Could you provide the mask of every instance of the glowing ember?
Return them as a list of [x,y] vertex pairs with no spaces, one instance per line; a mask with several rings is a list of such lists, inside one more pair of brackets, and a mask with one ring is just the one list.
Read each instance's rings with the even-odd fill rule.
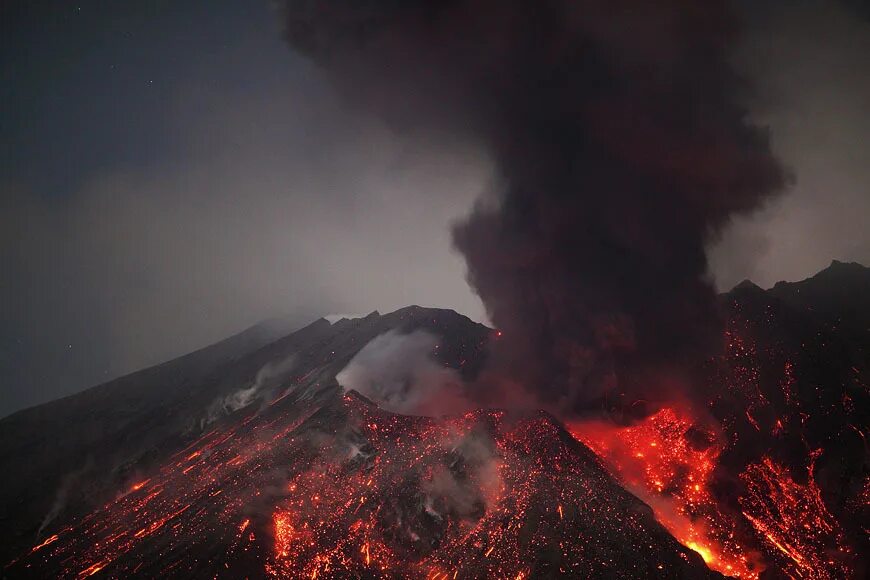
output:
[[[724,514],[708,489],[722,447],[715,443],[704,449],[693,449],[685,436],[692,423],[667,407],[636,425],[625,427],[602,423],[578,423],[572,427],[573,433],[597,452],[632,492],[652,506],[658,520],[687,547],[699,553],[710,567],[730,576],[755,579],[764,568],[759,551],[763,544],[772,551],[766,550],[788,575],[797,578],[829,579],[850,577],[853,552],[836,520],[827,509],[814,478],[814,463],[821,450],[812,453],[807,484],[796,483],[786,469],[768,458],[749,466],[740,476],[746,490],[740,499],[743,514]],[[760,543],[736,540],[739,515],[757,532]]]
[[289,395],[281,405],[224,431],[216,429],[170,459],[166,466],[141,485],[44,542],[8,569],[14,573],[39,570],[41,575],[82,578],[99,573],[114,576],[201,576],[323,578],[367,577],[378,578],[525,578],[551,576],[635,578],[659,575],[705,577],[702,561],[664,532],[638,500],[620,488],[589,450],[570,437],[552,417],[542,415],[507,425],[501,412],[480,411],[451,419],[436,420],[389,414],[352,395],[308,407]]
[[[593,459],[559,438],[560,427],[548,419],[526,421],[504,432],[501,413],[479,412],[439,423],[400,416],[371,420],[367,415],[381,411],[361,406],[366,444],[352,446],[349,464],[299,458],[294,463],[310,465],[290,478],[288,498],[279,504],[273,515],[276,539],[274,556],[265,569],[274,577],[339,578],[365,571],[377,577],[419,577],[443,579],[462,577],[529,578],[534,570],[552,570],[582,577],[616,567],[618,560],[601,551],[609,531],[602,534],[601,525],[637,539],[632,545],[650,547],[660,540],[643,539],[644,518],[638,513],[620,513],[620,502],[637,502],[628,496],[612,497],[599,493],[608,476],[580,458]],[[651,573],[653,563],[659,569],[678,569],[686,563],[678,549],[649,560],[634,572],[640,576]],[[577,526],[590,526],[595,519],[597,532],[583,535],[582,545],[577,543]],[[546,563],[540,562],[540,549],[549,554]],[[336,442],[330,437],[323,444],[331,448]],[[619,565],[639,559],[636,554]]]
[[[827,508],[815,478],[815,462],[823,451],[810,453],[805,483],[775,459],[779,444],[791,437],[799,453],[811,444],[795,435],[813,419],[801,398],[795,365],[779,360],[783,380],[768,381],[776,393],[763,392],[757,369],[758,348],[729,330],[729,381],[717,396],[729,398],[731,415],[712,431],[700,428],[688,412],[670,406],[628,427],[597,421],[571,425],[572,437],[546,413],[508,422],[502,412],[482,409],[459,417],[435,419],[390,414],[355,395],[332,390],[284,389],[268,405],[212,429],[170,457],[146,479],[122,485],[117,498],[71,525],[54,531],[5,567],[12,576],[83,578],[99,573],[114,577],[195,576],[325,578],[525,578],[562,576],[619,578],[705,576],[708,567],[736,578],[757,578],[767,565],[774,574],[822,580],[850,577],[856,560],[843,528]],[[726,467],[733,470],[733,494],[719,505],[712,485]],[[735,448],[764,439],[771,445],[734,463]],[[866,447],[865,426],[857,419],[843,428]],[[652,512],[613,481],[614,477],[652,508]],[[870,482],[864,481],[860,502],[870,497]]]
[[150,480],[145,480],[135,484],[131,487],[130,491],[133,492],[137,491],[143,488]]
[[[795,482],[786,469],[766,457],[759,463],[750,465],[741,477],[746,485],[747,492],[740,502],[745,516],[763,539],[767,543],[786,557],[784,570],[793,577],[824,580],[849,577],[851,570],[847,563],[852,555],[837,522],[826,508],[814,479],[814,463],[820,453],[820,449],[812,454],[808,474],[808,482],[804,485]],[[839,547],[836,553],[831,553],[826,547],[833,545]]]
[[31,553],[35,552],[48,545],[58,540],[59,537],[56,533],[32,548]]

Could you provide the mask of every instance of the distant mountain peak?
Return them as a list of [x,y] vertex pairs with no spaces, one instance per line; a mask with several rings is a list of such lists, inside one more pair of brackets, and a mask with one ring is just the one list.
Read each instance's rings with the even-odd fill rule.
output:
[[760,287],[749,279],[745,279],[731,289],[734,291],[743,290],[760,291],[764,291]]

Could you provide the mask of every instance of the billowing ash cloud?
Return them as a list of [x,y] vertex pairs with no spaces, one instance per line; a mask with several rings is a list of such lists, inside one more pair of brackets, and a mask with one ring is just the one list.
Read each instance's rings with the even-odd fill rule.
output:
[[284,3],[286,35],[291,46],[319,63],[349,97],[384,116],[395,127],[417,133],[452,132],[487,150],[498,171],[493,194],[454,229],[454,243],[467,259],[469,280],[484,301],[492,321],[504,332],[501,370],[535,391],[542,403],[564,411],[580,410],[618,393],[631,400],[669,396],[661,387],[676,389],[690,380],[685,371],[716,351],[720,336],[713,289],[707,275],[705,243],[737,214],[753,211],[782,188],[785,174],[770,152],[766,132],[750,123],[740,102],[741,83],[726,58],[738,30],[728,2],[701,0],[653,2],[614,0],[295,0]]

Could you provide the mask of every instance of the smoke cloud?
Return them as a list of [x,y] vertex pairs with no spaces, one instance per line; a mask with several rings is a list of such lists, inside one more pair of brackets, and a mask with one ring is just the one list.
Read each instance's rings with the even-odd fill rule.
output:
[[433,469],[430,478],[423,480],[421,488],[426,495],[424,508],[429,515],[442,520],[445,515],[453,515],[466,519],[478,519],[485,513],[487,508],[493,508],[504,485],[499,470],[499,458],[495,444],[490,435],[479,429],[461,437],[449,438],[441,443],[448,452],[448,462]]
[[626,402],[669,397],[692,382],[690,370],[719,349],[720,329],[704,246],[735,216],[752,212],[782,189],[787,176],[771,152],[766,131],[750,122],[742,104],[743,84],[729,63],[729,51],[738,37],[737,22],[728,2],[645,2],[585,0],[456,0],[433,2],[421,0],[309,1],[284,2],[286,35],[290,45],[329,71],[339,89],[398,128],[414,133],[454,133],[485,149],[496,167],[492,193],[454,228],[454,244],[466,259],[470,283],[482,299],[493,323],[505,333],[496,357],[504,374],[533,389],[543,404],[569,413],[600,405],[604,397],[626,397]]
[[251,384],[234,391],[225,396],[217,398],[209,405],[206,416],[200,421],[200,428],[210,424],[222,417],[246,407],[270,394],[272,389],[294,369],[296,360],[295,353],[280,361],[270,361],[259,370]]
[[463,395],[461,379],[456,371],[437,362],[432,356],[437,351],[438,338],[424,331],[418,330],[408,334],[390,331],[374,338],[364,347],[336,377],[338,383],[346,389],[353,389],[367,397],[383,408],[398,413],[436,416],[467,409],[470,405]]
[[89,457],[83,465],[73,471],[68,473],[63,477],[59,486],[56,491],[51,507],[42,520],[36,534],[36,540],[42,538],[43,531],[63,513],[69,503],[70,496],[74,495],[75,492],[84,478],[93,467],[93,460]]

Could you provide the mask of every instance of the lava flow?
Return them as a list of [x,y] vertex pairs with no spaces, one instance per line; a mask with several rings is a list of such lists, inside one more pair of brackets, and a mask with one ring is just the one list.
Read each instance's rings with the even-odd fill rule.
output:
[[826,507],[814,478],[814,464],[822,449],[811,453],[807,483],[797,483],[788,470],[767,456],[747,466],[739,476],[742,486],[739,514],[724,508],[710,490],[723,445],[712,441],[699,445],[692,438],[702,438],[690,419],[671,408],[664,408],[635,425],[621,427],[610,423],[583,422],[572,425],[572,433],[603,458],[611,470],[627,488],[653,508],[657,519],[683,544],[699,553],[712,569],[736,578],[757,578],[768,560],[774,560],[788,577],[827,580],[850,577],[853,571],[847,563],[854,555],[839,524]]
[[[704,578],[702,558],[710,568],[736,578],[757,578],[763,568],[761,548],[772,548],[787,560],[781,569],[793,578],[847,578],[850,571],[838,558],[822,559],[831,541],[845,547],[837,522],[826,509],[812,476],[805,485],[794,482],[786,470],[767,457],[741,475],[745,488],[738,516],[722,510],[709,488],[724,444],[696,428],[686,415],[667,407],[631,426],[586,422],[572,425],[573,439],[554,418],[544,415],[510,424],[499,411],[481,411],[438,420],[387,413],[356,395],[336,395],[332,402],[317,406],[283,395],[277,407],[223,430],[214,429],[177,454],[158,474],[134,484],[113,502],[43,540],[6,569],[12,576],[36,570],[65,578],[84,578],[97,574],[183,576],[191,575],[338,578],[361,575],[376,578],[521,578],[569,575],[576,577],[646,577],[685,573]],[[651,506],[654,513],[616,484],[590,449],[598,455],[627,489]],[[686,549],[658,527],[657,519]]]
[[[822,451],[818,450],[811,455],[807,484],[796,483],[785,468],[766,457],[759,463],[750,465],[741,476],[746,486],[747,492],[740,500],[743,515],[768,544],[773,546],[786,557],[785,572],[795,578],[828,579],[849,577],[852,570],[844,563],[851,556],[851,549],[846,542],[839,524],[826,507],[814,478],[815,461]],[[836,546],[836,553],[830,553],[827,546]]]
[[[273,577],[340,578],[361,574],[385,578],[414,577],[443,580],[449,578],[525,578],[569,575],[573,577],[639,577],[687,571],[703,576],[701,565],[662,532],[637,500],[619,490],[587,449],[577,445],[554,419],[543,415],[509,426],[500,412],[477,411],[455,419],[436,420],[387,414],[348,395],[342,405],[357,427],[351,431],[325,434],[320,425],[333,423],[330,417],[316,417],[309,428],[324,434],[317,451],[301,447],[287,485],[288,496],[277,504],[272,517],[275,546],[265,571]],[[617,536],[626,539],[623,547],[612,543]]]
[[[658,520],[682,543],[700,554],[710,567],[727,575],[740,578],[756,578],[762,569],[759,553],[738,540],[733,520],[721,513],[710,491],[710,483],[722,446],[709,435],[692,427],[694,422],[672,408],[664,408],[639,423],[629,426],[619,426],[609,422],[582,422],[571,425],[572,433],[601,456],[626,487],[652,507]],[[694,441],[686,436],[694,434]]]

